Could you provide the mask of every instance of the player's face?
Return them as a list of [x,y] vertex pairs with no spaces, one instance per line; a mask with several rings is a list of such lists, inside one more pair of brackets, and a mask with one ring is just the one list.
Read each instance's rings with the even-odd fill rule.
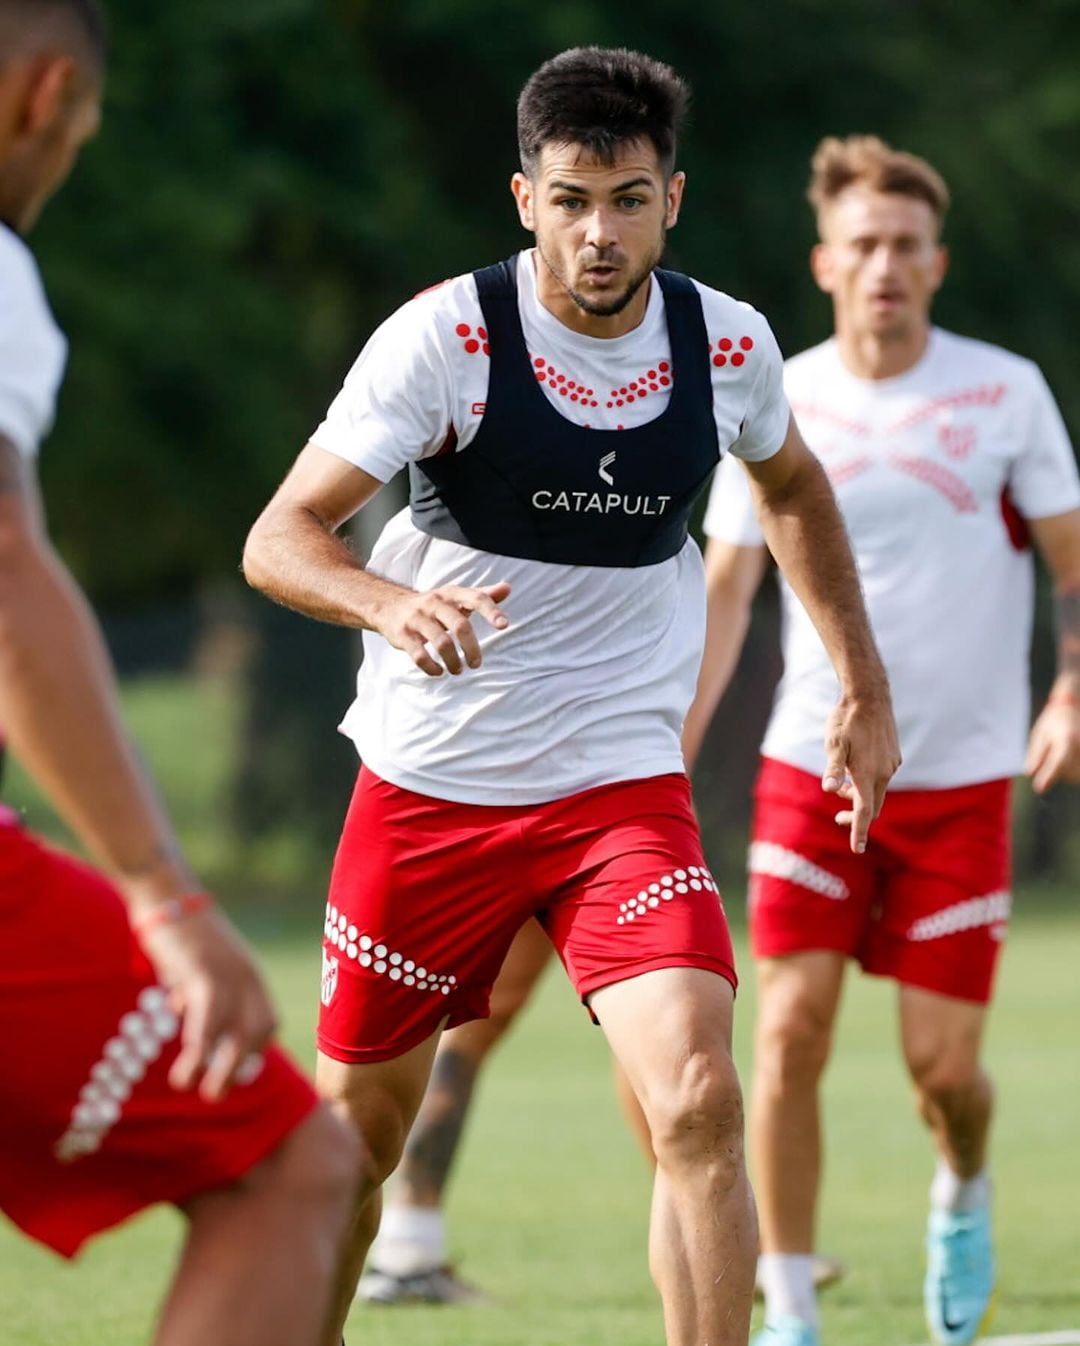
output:
[[677,222],[685,178],[680,172],[667,177],[651,142],[631,142],[619,147],[612,163],[600,160],[577,144],[544,146],[534,178],[516,173],[512,185],[523,225],[535,233],[541,268],[555,284],[544,286],[585,317],[604,320],[626,313],[662,256],[667,230]]
[[24,235],[32,228],[46,203],[68,178],[85,143],[97,133],[101,120],[101,86],[99,78],[80,72],[73,61],[65,58],[49,63],[26,88],[19,127],[0,168],[0,218]]
[[851,188],[826,210],[821,222],[822,240],[811,257],[815,280],[833,299],[838,330],[885,340],[902,340],[916,335],[927,326],[932,299],[944,279],[948,256],[939,241],[937,218],[927,201],[904,195]]

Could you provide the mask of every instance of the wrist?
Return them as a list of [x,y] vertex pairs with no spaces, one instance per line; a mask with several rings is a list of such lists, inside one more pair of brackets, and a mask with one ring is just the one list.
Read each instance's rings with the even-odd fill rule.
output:
[[1080,694],[1070,688],[1053,689],[1047,698],[1046,705],[1051,706],[1064,706],[1080,710]]
[[195,891],[154,903],[130,908],[130,922],[135,933],[141,936],[161,927],[176,924],[211,907],[214,903],[213,897],[205,891]]

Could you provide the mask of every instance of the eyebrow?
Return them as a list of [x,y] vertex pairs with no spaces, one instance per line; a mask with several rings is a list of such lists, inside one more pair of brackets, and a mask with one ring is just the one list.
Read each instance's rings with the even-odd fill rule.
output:
[[[612,189],[611,195],[618,195],[626,192],[635,187],[644,186],[650,188],[655,188],[655,184],[649,177],[640,176],[618,185]],[[587,189],[581,186],[556,180],[549,184],[549,191],[562,191],[578,195],[585,196],[589,194]]]

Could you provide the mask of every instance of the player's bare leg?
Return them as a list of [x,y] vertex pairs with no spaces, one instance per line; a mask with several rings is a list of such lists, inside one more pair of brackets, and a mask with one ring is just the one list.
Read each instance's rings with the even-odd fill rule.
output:
[[228,1341],[229,1346],[323,1346],[337,1284],[346,1231],[353,1209],[362,1157],[353,1135],[325,1108],[320,1108],[284,1140],[277,1150],[235,1184],[194,1197],[184,1208],[191,1222],[185,1248],[154,1339],[156,1346],[211,1346]]
[[744,1158],[742,1094],[730,1053],[734,990],[722,976],[698,968],[672,968],[649,972],[595,992],[590,1002],[646,1113],[657,1161],[650,1238],[650,1267],[663,1300],[667,1346],[746,1346],[757,1248],[757,1227]]
[[990,1313],[996,1274],[991,1232],[987,1145],[993,1102],[993,1087],[979,1060],[986,1015],[984,1006],[906,985],[900,987],[900,1017],[902,1045],[921,1114],[932,1133],[939,1157],[930,1195],[924,1299],[928,1323],[936,1341],[963,1346],[977,1337]]
[[980,1064],[980,1052],[986,1016],[985,1006],[952,998],[912,986],[901,986],[898,998],[903,1051],[916,1094],[918,1110],[932,1132],[938,1153],[960,1179],[973,1179],[985,1169],[993,1096],[992,1083]]
[[479,1073],[492,1050],[501,1041],[528,1002],[554,951],[539,922],[529,919],[516,936],[492,990],[489,1017],[464,1024],[445,1033],[439,1043],[427,1091],[407,1141],[402,1162],[386,1202],[380,1235],[372,1250],[368,1272],[360,1284],[359,1297],[376,1303],[459,1302],[482,1297],[447,1268],[442,1205],[449,1174],[457,1153]]
[[790,1317],[816,1323],[813,1257],[817,1200],[821,1176],[821,1136],[819,1082],[828,1058],[844,973],[844,956],[830,951],[812,951],[757,962],[759,994],[751,1104],[751,1145],[761,1226],[762,1276],[768,1319]]
[[430,1038],[395,1060],[361,1065],[344,1064],[319,1052],[316,1073],[317,1088],[360,1137],[369,1161],[355,1200],[326,1346],[339,1346],[367,1252],[377,1233],[381,1211],[381,1187],[399,1163],[409,1131],[422,1101],[442,1027]]

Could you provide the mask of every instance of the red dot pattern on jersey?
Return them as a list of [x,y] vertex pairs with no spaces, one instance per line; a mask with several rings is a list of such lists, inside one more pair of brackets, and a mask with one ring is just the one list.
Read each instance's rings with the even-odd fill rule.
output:
[[471,327],[463,323],[456,326],[456,334],[460,337],[464,338],[469,336],[471,333]]
[[464,348],[467,353],[474,354],[480,350],[480,344],[477,340],[470,338],[464,342]]
[[[716,343],[716,354],[712,356],[712,362],[714,366],[720,368],[724,367],[729,363],[734,367],[740,367],[745,363],[746,357],[744,353],[754,349],[754,342],[752,338],[744,335],[738,340],[739,350],[734,349],[735,343],[730,337],[720,337]],[[709,348],[711,353],[714,347],[710,341]]]
[[487,331],[482,327],[477,328],[477,337],[472,337],[472,328],[463,322],[455,327],[456,334],[463,339],[463,349],[470,355],[478,353],[482,349],[485,356],[490,356],[490,345],[487,340]]
[[594,390],[586,387],[585,383],[570,379],[564,374],[559,373],[553,364],[542,356],[531,357],[536,379],[541,383],[545,382],[563,396],[569,395],[571,401],[579,402],[584,406],[599,407],[599,402],[595,400]]

